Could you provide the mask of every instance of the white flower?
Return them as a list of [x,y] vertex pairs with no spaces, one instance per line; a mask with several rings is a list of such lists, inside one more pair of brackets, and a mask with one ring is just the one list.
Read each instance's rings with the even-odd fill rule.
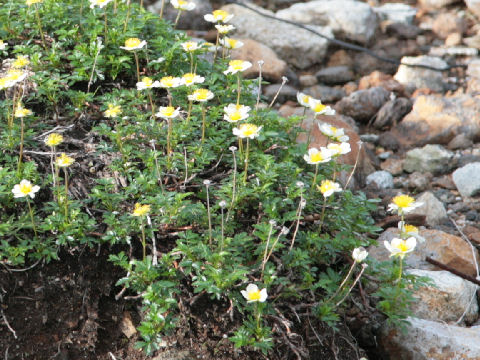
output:
[[368,255],[368,253],[366,249],[362,247],[357,247],[359,248],[355,248],[352,253],[352,258],[357,262],[362,262]]
[[417,227],[409,224],[405,224],[405,222],[403,221],[399,221],[398,226],[398,228],[400,231],[401,238],[411,237],[415,237],[419,242],[424,242],[425,238],[420,235]]
[[265,288],[261,290],[258,289],[257,285],[253,284],[249,284],[246,289],[247,290],[241,290],[241,293],[247,301],[248,302],[265,302],[268,296],[266,288]]
[[309,106],[316,114],[317,115],[335,115],[335,110],[330,107],[323,104],[322,104],[320,100],[314,99],[312,98],[309,102]]
[[384,241],[384,244],[387,249],[391,254],[390,256],[398,256],[402,258],[408,253],[413,251],[416,246],[416,239],[415,237],[411,237],[406,240],[405,240],[398,238],[393,238],[390,243],[388,241]]
[[332,151],[332,156],[337,156],[346,154],[352,151],[349,143],[347,142],[343,142],[338,144],[336,143],[331,143],[327,145],[327,148]]
[[137,50],[143,48],[147,43],[147,42],[143,40],[143,41],[138,38],[130,38],[125,41],[125,46],[120,46],[121,49],[124,49],[130,51]]
[[201,46],[196,42],[192,41],[188,41],[181,44],[183,48],[186,52],[193,52],[201,48]]
[[224,38],[219,40],[220,44],[226,48],[229,49],[237,49],[243,46],[244,44],[244,43],[238,40],[226,37]]
[[235,74],[239,72],[242,72],[251,67],[252,65],[250,62],[241,60],[233,60],[229,62],[229,66],[227,70],[223,72],[226,75],[231,74]]
[[177,87],[181,85],[182,81],[180,78],[169,76],[167,76],[160,79],[160,87],[165,88],[173,88]]
[[187,73],[183,75],[181,79],[181,84],[186,86],[190,86],[195,84],[198,83],[203,83],[205,79],[204,77],[197,75],[193,73]]
[[154,60],[153,59],[150,63],[152,64],[161,63],[165,61],[166,59],[163,57],[159,57],[158,59]]
[[409,212],[422,205],[424,203],[420,203],[416,202],[414,198],[407,195],[405,195],[401,194],[401,195],[396,196],[392,199],[392,203],[388,205],[388,211],[395,212],[397,212],[399,216],[400,215],[405,214]]
[[174,118],[178,117],[180,112],[180,108],[175,108],[171,106],[167,106],[169,107],[160,107],[158,112],[154,115],[157,117],[166,118],[164,119]]
[[188,95],[188,100],[192,101],[205,102],[213,98],[214,96],[213,92],[207,89],[197,89],[190,95]]
[[39,191],[40,187],[36,185],[34,185],[29,181],[24,179],[18,184],[16,184],[12,190],[12,194],[13,193],[15,198],[19,198],[29,196],[33,199],[35,197],[35,193]]
[[195,3],[184,0],[170,0],[170,2],[174,8],[180,10],[185,11],[189,11],[193,10],[196,6],[196,4]]
[[332,155],[331,151],[324,147],[321,147],[319,151],[317,148],[311,148],[308,150],[308,154],[304,155],[304,160],[309,164],[316,164],[323,163],[327,162],[331,160]]
[[222,10],[214,10],[212,14],[208,14],[204,15],[204,19],[209,22],[216,23],[221,22],[226,23],[233,18],[234,14],[230,14],[226,11]]
[[319,124],[318,125],[319,129],[324,135],[328,137],[334,141],[342,142],[346,142],[350,139],[349,138],[344,132],[344,128],[337,128],[326,123],[321,123]]
[[297,100],[299,104],[305,107],[310,107],[310,102],[315,99],[309,95],[299,92],[297,92]]
[[245,120],[249,115],[249,111],[252,109],[248,106],[232,104],[230,104],[226,107],[224,107],[225,114],[224,116],[224,120],[233,123],[243,120]]
[[235,28],[233,25],[215,25],[215,27],[221,35],[222,34],[226,34],[236,29]]
[[90,8],[95,8],[93,7],[97,6],[101,8],[105,7],[106,5],[112,1],[113,0],[89,0],[90,2]]
[[2,40],[0,38],[0,50],[5,50],[7,48],[8,44]]
[[325,198],[329,197],[329,196],[333,195],[334,192],[341,192],[342,190],[339,184],[330,180],[323,180],[318,188],[324,197]]
[[246,123],[240,125],[239,128],[233,128],[233,134],[239,137],[240,138],[247,138],[254,139],[254,138],[259,136],[259,133],[262,128],[262,126],[259,127],[253,124]]
[[137,90],[141,91],[142,90],[153,88],[160,87],[160,82],[158,81],[153,81],[151,78],[147,77],[143,77],[141,81],[136,83]]

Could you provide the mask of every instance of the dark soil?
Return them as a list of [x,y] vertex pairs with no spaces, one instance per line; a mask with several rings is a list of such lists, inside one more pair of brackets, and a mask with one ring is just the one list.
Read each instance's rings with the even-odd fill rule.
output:
[[153,357],[147,357],[134,347],[138,334],[128,334],[139,324],[141,316],[140,300],[130,298],[128,292],[116,301],[115,296],[122,290],[114,284],[124,275],[120,269],[113,266],[107,259],[108,253],[106,249],[98,254],[92,250],[85,249],[78,254],[60,253],[60,260],[46,264],[40,263],[31,269],[22,271],[0,268],[0,358],[7,360],[45,360],[49,359],[66,360],[91,359],[102,360],[141,360],[149,358],[164,360],[214,359],[218,360],[277,359],[297,359],[294,349],[308,348],[308,358],[314,360],[359,359],[363,354],[346,327],[336,334],[324,324],[287,319],[296,325],[287,331],[280,322],[273,321],[273,330],[287,334],[281,343],[276,344],[274,357],[268,358],[258,353],[235,350],[232,343],[227,338],[241,322],[241,315],[231,310],[229,304],[210,300],[208,296],[198,296],[183,300],[178,329],[175,334],[165,338],[165,350]]

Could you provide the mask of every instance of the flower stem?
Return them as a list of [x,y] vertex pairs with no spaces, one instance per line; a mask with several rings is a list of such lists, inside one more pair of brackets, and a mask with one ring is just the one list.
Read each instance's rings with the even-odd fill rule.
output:
[[237,164],[235,151],[232,151],[233,159],[233,166],[234,164],[233,173],[232,193],[232,197],[231,204],[227,213],[227,216],[226,219],[228,223],[230,213],[233,209],[234,203],[235,205],[236,186],[237,165]]
[[237,76],[237,105],[238,107],[240,103],[241,89],[241,84],[240,73],[238,73]]
[[245,165],[244,180],[245,185],[247,181],[248,166],[249,158],[249,140],[251,140],[247,137],[246,153],[245,158]]
[[108,42],[108,36],[107,38],[108,32],[108,27],[107,14],[107,10],[105,7],[104,14],[104,30],[105,46]]
[[55,147],[52,147],[51,159],[51,166],[53,185],[54,190],[53,192],[55,201],[57,200],[56,185],[56,174],[54,166],[56,156],[55,153],[56,152]]
[[206,109],[204,105],[202,105],[202,136],[201,143],[203,144],[205,140],[205,136],[206,122]]
[[194,72],[193,68],[194,70],[194,61],[193,52],[190,52],[190,73],[193,73]]
[[221,235],[220,252],[224,251],[223,250],[224,242],[224,209],[225,208],[221,207]]
[[299,206],[297,212],[297,219],[295,228],[291,243],[289,250],[289,252],[291,252],[293,248],[298,230],[299,228],[301,215],[303,207],[303,193],[302,191],[300,198]]
[[65,210],[64,208],[65,214],[65,219],[68,224],[68,172],[66,167],[64,168],[65,182],[65,197],[64,202]]
[[152,117],[155,117],[155,107],[153,102],[152,95],[150,90],[148,90],[148,94],[150,105],[151,105]]
[[145,229],[143,219],[142,217],[141,224],[141,230],[142,240],[141,238],[142,243],[143,255],[143,260],[145,260],[146,256],[146,242]]
[[176,27],[178,24],[179,19],[182,11],[183,10],[179,9],[174,25],[174,29],[176,29]]
[[22,167],[23,152],[24,140],[24,120],[22,116],[21,119],[21,130],[19,156],[17,170],[18,176],[21,177]]
[[271,237],[273,230],[273,225],[271,222],[266,244],[263,258],[261,271],[261,275],[260,279],[263,279],[264,271],[267,260],[267,254],[269,249],[269,245]]
[[189,100],[188,109],[187,117],[186,122],[188,124],[190,120],[191,114],[193,103],[193,101],[191,100]]
[[44,34],[42,29],[41,20],[40,18],[37,4],[35,4],[35,11],[38,28],[38,29],[40,33],[43,46],[46,51],[47,49],[46,43],[45,41]]
[[206,185],[207,201],[207,209],[208,217],[209,235],[209,245],[213,244],[212,243],[212,230],[211,213],[210,209],[209,192],[209,185]]
[[325,215],[325,211],[327,202],[327,198],[325,196],[324,199],[322,207],[322,210],[320,218],[319,232],[321,232],[323,226]]
[[124,29],[123,30],[125,34],[127,27],[129,19],[131,7],[131,3],[130,1],[132,0],[127,0],[127,13],[125,19],[124,25]]
[[316,182],[316,181],[318,173],[319,164],[317,164],[319,163],[315,164],[315,170],[314,177],[312,183],[311,189],[310,190],[310,194],[313,194],[314,188],[315,190]]
[[354,261],[349,270],[349,271],[333,295],[332,295],[325,301],[328,302],[335,298],[341,291],[346,283],[350,278],[357,263],[358,262]]
[[219,41],[220,34],[217,30],[217,34],[215,46],[215,51],[214,55],[213,62],[214,64],[217,57]]
[[367,264],[363,263],[365,264],[362,264],[362,269],[358,275],[357,276],[351,287],[349,288],[347,292],[344,296],[340,301],[336,303],[336,307],[338,307],[346,298],[350,293],[360,279],[363,273],[367,267]]
[[140,74],[139,67],[139,61],[138,56],[136,51],[134,51],[134,53],[136,64],[137,77],[137,81],[140,82],[140,76],[139,72]]
[[167,155],[170,157],[172,153],[171,143],[172,131],[173,127],[171,118],[168,118],[167,121],[167,128],[168,126],[167,133]]
[[161,20],[163,17],[165,3],[165,0],[162,0],[161,5],[159,17]]
[[29,198],[27,196],[27,202],[29,210],[30,217],[32,222],[32,226],[34,231],[35,237],[38,237],[37,231],[34,219],[33,211],[31,206]]

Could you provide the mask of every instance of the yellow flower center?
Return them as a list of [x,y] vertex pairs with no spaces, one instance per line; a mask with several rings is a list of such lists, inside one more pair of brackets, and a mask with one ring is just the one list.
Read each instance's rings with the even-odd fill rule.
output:
[[7,78],[5,79],[12,81],[18,80],[23,74],[23,72],[19,70],[17,70],[11,69],[7,74]]
[[27,195],[32,191],[33,185],[30,183],[20,183],[19,185],[19,189],[22,194]]
[[248,137],[257,133],[258,129],[258,128],[256,125],[252,124],[245,124],[241,125],[240,129],[245,136]]
[[147,215],[150,211],[150,205],[142,205],[136,202],[135,207],[133,212],[133,216],[143,216]]
[[315,112],[319,112],[323,111],[326,107],[325,105],[321,104],[316,104],[312,110]]
[[326,181],[323,181],[320,187],[320,190],[322,194],[326,193],[328,191],[334,189],[333,182],[329,180],[324,180]]
[[166,116],[172,116],[174,114],[175,110],[175,108],[170,106],[162,110],[163,114]]
[[26,5],[30,6],[30,5],[38,3],[40,3],[44,0],[26,0]]
[[415,201],[415,199],[414,198],[407,195],[401,195],[394,197],[392,200],[392,202],[400,208],[406,208],[412,205]]
[[260,290],[256,290],[258,291],[249,292],[248,295],[248,300],[251,301],[256,301],[260,300],[261,296],[261,294]]
[[24,117],[30,115],[32,112],[28,109],[26,109],[20,106],[18,106],[15,112],[15,117]]
[[179,6],[182,6],[187,5],[187,1],[183,0],[179,0],[177,1]]
[[405,224],[407,225],[404,225],[404,229],[406,233],[418,233],[418,228],[415,226],[409,224]]
[[230,115],[230,120],[233,121],[238,121],[242,118],[242,114],[238,111],[235,112]]
[[232,60],[231,62],[230,60],[229,66],[230,66],[235,70],[242,70],[243,68],[244,62],[241,60]]
[[13,62],[12,66],[15,68],[20,68],[24,67],[30,63],[30,61],[24,56],[17,56],[16,60]]
[[153,80],[151,78],[147,77],[143,77],[142,79],[142,83],[147,87],[151,87],[153,83]]
[[311,96],[307,95],[305,95],[302,100],[305,104],[309,104],[310,100],[311,100]]
[[208,98],[209,92],[207,89],[200,89],[195,91],[195,95],[198,100],[206,100]]
[[216,10],[212,12],[215,19],[221,19],[223,21],[229,15],[228,12],[227,12],[223,10]]
[[174,86],[174,77],[170,76],[166,76],[168,77],[163,77],[161,80],[161,84],[166,87],[170,87]]
[[108,117],[114,117],[118,116],[121,112],[121,107],[117,105],[118,106],[114,106],[113,104],[108,104],[108,108],[105,112],[105,116]]
[[189,84],[194,82],[195,77],[196,75],[192,73],[188,73],[184,75],[183,76],[183,80],[184,78],[185,82]]
[[53,147],[57,146],[58,145],[63,142],[63,137],[61,134],[55,133],[53,133],[48,136],[46,141],[45,142],[48,146]]
[[129,48],[133,48],[139,46],[141,42],[142,41],[138,38],[130,38],[125,41],[125,47]]
[[324,160],[324,158],[321,153],[322,152],[319,152],[311,154],[310,158],[311,162],[316,163]]
[[409,249],[408,245],[407,245],[406,241],[402,240],[398,245],[398,247],[397,247],[400,251],[404,253],[408,251]]
[[234,48],[236,45],[238,41],[234,39],[229,39],[231,38],[227,39],[227,41],[230,47]]
[[57,165],[61,167],[67,167],[74,163],[74,159],[70,157],[64,153],[62,153],[60,157],[57,160]]

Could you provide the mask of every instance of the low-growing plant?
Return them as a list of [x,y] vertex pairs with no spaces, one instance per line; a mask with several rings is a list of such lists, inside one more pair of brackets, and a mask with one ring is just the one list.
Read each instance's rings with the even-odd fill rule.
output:
[[[332,142],[325,148],[315,149],[297,141],[302,117],[281,118],[269,105],[262,103],[253,89],[262,85],[262,80],[245,80],[241,74],[253,64],[229,58],[227,50],[218,47],[221,42],[228,48],[240,45],[227,39],[229,14],[218,10],[205,18],[220,26],[216,45],[191,41],[172,24],[143,9],[140,3],[92,0],[9,0],[1,9],[0,54],[4,61],[0,79],[1,99],[0,206],[0,261],[7,266],[17,266],[32,261],[58,259],[59,248],[106,246],[111,253],[109,259],[126,273],[116,284],[124,291],[137,293],[143,304],[138,347],[149,353],[159,349],[161,338],[182,323],[184,299],[203,296],[231,305],[244,322],[228,335],[236,347],[249,347],[267,354],[279,338],[275,325],[279,318],[294,317],[295,308],[304,316],[315,316],[335,328],[352,291],[365,272],[379,283],[379,309],[393,320],[405,320],[415,277],[403,274],[402,259],[413,246],[407,235],[390,247],[397,260],[381,264],[366,259],[366,252],[360,248],[374,244],[379,231],[370,215],[378,203],[337,184],[338,173],[355,170],[342,164],[341,157],[351,150],[343,131],[324,124],[319,128]],[[334,111],[317,100],[300,93],[299,102],[315,114],[333,115]],[[171,1],[181,16],[193,3],[182,1]],[[35,116],[15,116],[19,106]]]

